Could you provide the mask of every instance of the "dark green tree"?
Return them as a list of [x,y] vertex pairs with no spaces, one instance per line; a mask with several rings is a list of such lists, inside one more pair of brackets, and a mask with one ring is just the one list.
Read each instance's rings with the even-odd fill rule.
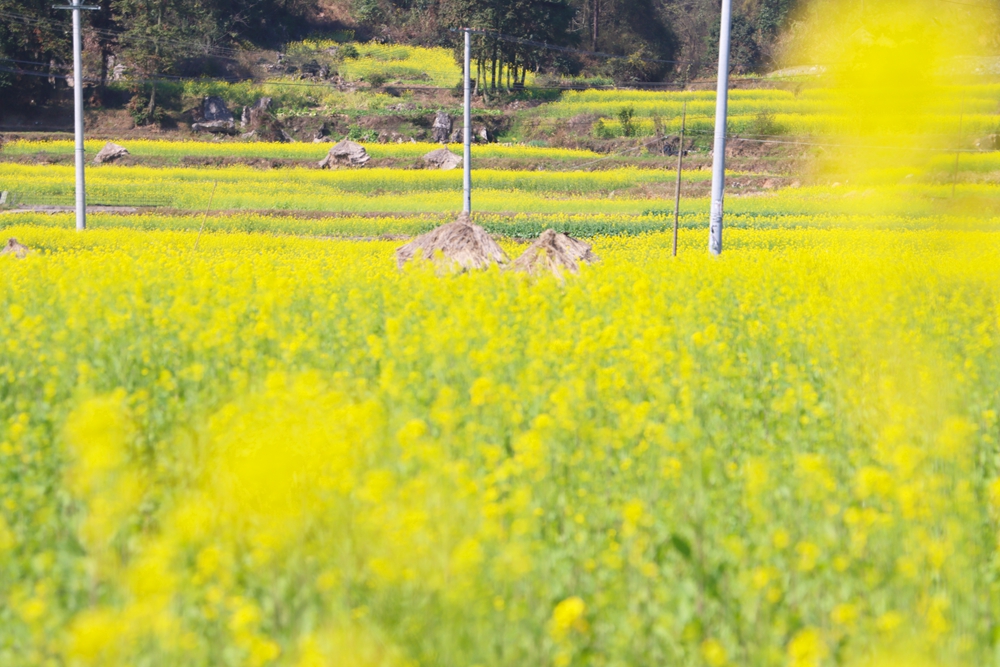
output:
[[39,104],[49,100],[62,79],[49,79],[46,75],[67,75],[66,63],[71,61],[71,34],[69,30],[69,14],[51,9],[52,2],[41,0],[0,0],[0,83],[0,104],[16,107],[28,102]]
[[[156,110],[157,78],[171,73],[181,60],[199,52],[206,53],[219,33],[219,24],[210,4],[196,0],[111,0],[115,20],[123,29],[119,38],[122,56],[139,78],[148,80],[150,89],[146,118],[153,118]],[[141,96],[137,90],[137,97],[133,99],[133,107]],[[138,108],[132,112],[139,117]]]
[[536,70],[552,58],[552,52],[537,44],[567,45],[576,42],[569,30],[575,11],[565,0],[443,0],[441,8],[445,25],[452,27],[469,27],[487,32],[473,37],[473,57],[476,64],[477,78],[481,85],[492,90],[518,83],[523,84],[528,71]]
[[655,0],[576,0],[577,17],[575,22],[576,30],[587,35],[587,42],[591,50],[622,55],[607,64],[611,73],[617,81],[653,81],[663,79],[673,68],[673,64],[665,61],[674,60],[677,50],[677,40]]

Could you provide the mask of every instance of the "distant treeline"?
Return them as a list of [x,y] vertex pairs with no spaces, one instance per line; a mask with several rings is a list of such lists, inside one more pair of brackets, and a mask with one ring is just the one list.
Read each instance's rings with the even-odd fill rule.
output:
[[[84,41],[86,70],[103,87],[118,66],[125,66],[133,79],[170,75],[242,75],[240,52],[253,47],[279,48],[289,40],[340,29],[351,29],[358,38],[426,45],[458,46],[460,38],[453,28],[470,27],[490,32],[475,39],[476,78],[490,88],[516,87],[530,71],[557,74],[589,74],[627,81],[688,80],[712,71],[718,40],[719,0],[85,0],[101,10],[85,13]],[[70,12],[53,9],[53,0],[0,0],[0,104],[42,104],[65,85],[62,78],[71,72]],[[779,34],[796,0],[748,0],[735,3],[733,67],[738,74],[770,68]],[[532,41],[572,48],[573,52],[543,48]],[[615,58],[585,55],[585,51],[615,54]],[[155,91],[148,103],[155,106]]]

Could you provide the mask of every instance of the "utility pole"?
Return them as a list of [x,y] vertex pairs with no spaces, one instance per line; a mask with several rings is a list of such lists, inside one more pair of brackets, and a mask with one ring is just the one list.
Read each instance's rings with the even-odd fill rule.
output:
[[679,207],[681,191],[681,181],[684,150],[684,138],[686,122],[686,100],[682,112],[682,120],[679,138],[677,171],[676,182],[673,233],[673,256],[677,257],[678,247]]
[[463,212],[471,214],[471,137],[472,133],[471,122],[471,30],[467,27],[464,31],[464,139],[463,166],[464,171],[463,182]]
[[80,0],[72,0],[73,4],[66,6],[54,6],[55,9],[72,11],[73,31],[74,85],[75,164],[76,178],[75,196],[76,200],[76,230],[81,231],[86,228],[86,211],[84,129],[83,96],[81,45],[81,19],[80,10],[98,11],[100,7],[83,5]]
[[732,0],[722,0],[719,61],[714,142],[712,187],[711,194],[710,229],[709,249],[711,254],[718,255],[722,253],[722,240],[724,205],[725,163],[725,153],[727,121],[728,87],[731,19],[731,8]]

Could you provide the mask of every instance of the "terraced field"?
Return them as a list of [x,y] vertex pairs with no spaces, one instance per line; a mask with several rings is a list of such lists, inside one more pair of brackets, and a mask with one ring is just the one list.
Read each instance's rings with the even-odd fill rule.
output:
[[[725,253],[707,255],[707,158],[693,153],[683,177],[678,258],[672,257],[673,157],[641,151],[637,139],[627,167],[594,152],[523,146],[475,146],[475,218],[512,258],[548,227],[586,239],[600,259],[574,275],[532,277],[504,268],[458,273],[418,263],[398,270],[393,253],[405,240],[453,219],[461,206],[461,173],[413,169],[429,145],[369,144],[375,167],[319,171],[324,144],[130,141],[131,162],[87,168],[90,203],[125,207],[125,212],[92,211],[86,233],[73,232],[71,144],[8,141],[0,155],[0,189],[10,195],[0,228],[30,249],[24,258],[0,254],[0,664],[34,666],[481,666],[750,665],[992,664],[997,652],[1000,411],[1000,158],[973,143],[972,133],[995,126],[997,87],[979,86],[962,124],[967,140],[885,161],[864,153],[865,168],[841,159],[852,138],[832,134],[840,109],[821,91],[734,91],[734,133],[769,112],[820,157],[805,171],[780,156],[736,156],[728,181]],[[633,105],[640,134],[674,126],[685,98],[694,130],[707,111],[704,93],[574,93],[523,114],[528,121],[608,114]],[[957,119],[940,112],[943,132]]]

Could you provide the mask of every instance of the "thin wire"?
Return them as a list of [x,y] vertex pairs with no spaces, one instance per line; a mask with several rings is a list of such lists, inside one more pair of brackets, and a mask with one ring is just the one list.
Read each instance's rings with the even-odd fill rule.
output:
[[[630,56],[625,56],[593,51],[589,51],[559,46],[533,40],[519,38],[501,33],[492,31],[477,29],[454,29],[450,32],[468,32],[497,38],[504,41],[543,48],[558,51],[611,59],[633,60]],[[688,61],[642,58],[633,58],[641,62],[651,62],[667,64],[693,64],[698,61]]]
[[[241,50],[226,47],[205,45],[193,40],[182,40],[139,38],[133,36],[128,39],[134,42],[152,44],[158,43],[194,47],[189,49],[187,53],[206,53],[225,59],[236,60]],[[31,25],[45,26],[53,30],[61,30],[67,32],[71,30],[71,24],[67,22],[33,17],[21,14],[0,11],[0,17],[6,18]],[[90,27],[92,31],[107,37],[122,38],[126,33],[122,31]]]
[[[754,143],[796,145],[822,147],[835,147],[861,149],[884,150],[906,150],[949,153],[959,152],[968,153],[984,153],[989,152],[976,149],[967,149],[920,147],[905,146],[871,145],[840,143],[827,143],[792,141],[747,138],[738,134],[727,134],[727,139],[736,139]],[[710,134],[704,131],[691,131],[698,134]],[[760,135],[747,135],[751,136],[762,136]]]

